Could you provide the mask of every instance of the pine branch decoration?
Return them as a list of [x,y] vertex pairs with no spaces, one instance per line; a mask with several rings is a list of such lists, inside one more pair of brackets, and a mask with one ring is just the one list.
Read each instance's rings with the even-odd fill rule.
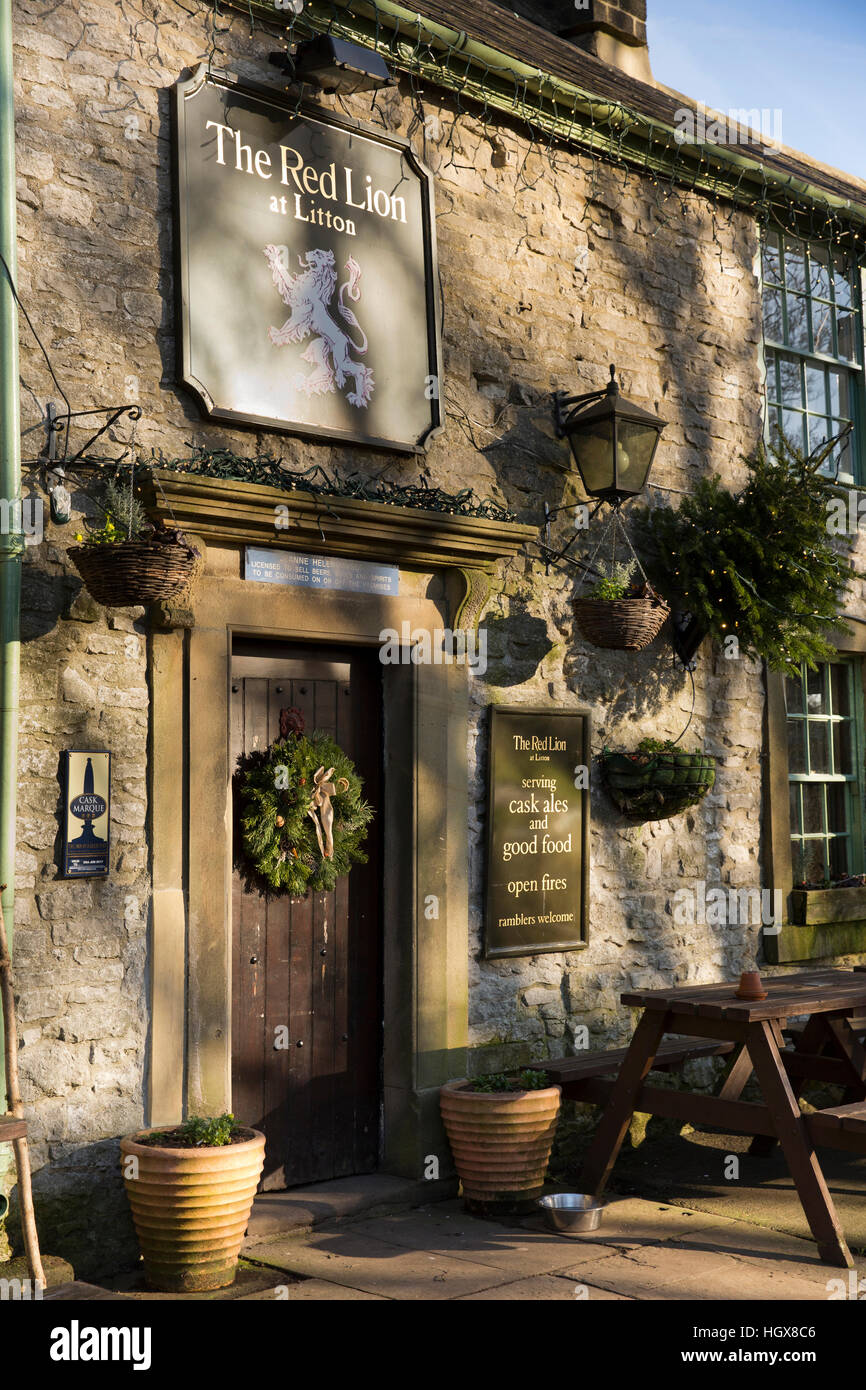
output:
[[695,615],[709,635],[719,643],[734,635],[742,654],[764,659],[772,670],[796,672],[804,661],[810,668],[837,655],[828,634],[847,630],[839,615],[853,571],[849,559],[829,534],[828,511],[835,487],[806,457],[783,439],[744,460],[751,474],[744,488],[734,495],[723,487],[718,476],[701,480],[676,510],[665,504],[636,518],[636,528],[652,582],[669,601]]

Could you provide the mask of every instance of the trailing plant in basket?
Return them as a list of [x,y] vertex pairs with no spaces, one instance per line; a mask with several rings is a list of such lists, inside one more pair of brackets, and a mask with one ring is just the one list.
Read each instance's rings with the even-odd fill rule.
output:
[[629,596],[632,592],[633,585],[632,580],[637,563],[633,560],[626,563],[616,563],[611,566],[609,574],[601,577],[587,596],[593,599],[616,601]]
[[70,547],[69,555],[81,575],[88,590],[97,601],[109,606],[132,606],[171,598],[186,588],[192,576],[199,553],[177,529],[154,525],[147,516],[138,496],[134,468],[120,468],[99,480],[93,496],[103,515],[102,524],[76,534],[77,545]]
[[695,616],[707,634],[720,643],[734,635],[743,654],[764,659],[771,669],[796,671],[804,660],[810,667],[834,657],[836,648],[827,638],[831,629],[847,631],[838,615],[852,571],[849,560],[835,547],[828,532],[828,508],[834,485],[817,470],[818,465],[782,438],[768,448],[762,446],[746,459],[750,478],[737,494],[726,490],[718,476],[701,479],[676,510],[664,504],[635,518],[636,530],[652,581],[667,598]]

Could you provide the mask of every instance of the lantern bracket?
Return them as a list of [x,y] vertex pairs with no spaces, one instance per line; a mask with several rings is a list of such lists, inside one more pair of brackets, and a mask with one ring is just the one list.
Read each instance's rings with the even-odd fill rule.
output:
[[559,390],[553,393],[556,434],[558,438],[565,438],[567,434],[567,426],[582,407],[605,397],[619,395],[619,390],[615,378],[615,364],[610,364],[610,381],[604,389],[578,395],[569,396],[566,392]]

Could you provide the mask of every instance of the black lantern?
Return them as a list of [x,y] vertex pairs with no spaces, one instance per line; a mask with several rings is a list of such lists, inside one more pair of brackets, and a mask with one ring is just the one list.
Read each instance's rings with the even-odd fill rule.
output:
[[571,397],[562,392],[554,393],[555,420],[558,438],[567,438],[586,493],[591,497],[617,505],[641,492],[647,483],[660,435],[666,422],[620,395],[615,378],[615,365],[610,365],[610,381],[605,390]]

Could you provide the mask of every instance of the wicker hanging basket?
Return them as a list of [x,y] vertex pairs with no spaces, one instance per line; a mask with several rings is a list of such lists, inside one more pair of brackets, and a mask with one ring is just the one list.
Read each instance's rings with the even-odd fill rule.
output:
[[716,764],[712,756],[702,753],[669,752],[624,754],[605,751],[599,756],[603,779],[612,800],[627,819],[637,822],[665,819],[678,814],[701,801],[714,785]]
[[68,555],[78,570],[90,595],[103,605],[111,607],[130,607],[170,599],[187,587],[200,553],[177,533],[162,535],[158,532],[150,537],[107,544],[87,543],[69,548]]
[[596,647],[629,651],[639,651],[650,645],[659,632],[669,614],[668,605],[651,591],[649,595],[611,600],[587,598],[577,598],[572,601],[577,627],[584,638]]

